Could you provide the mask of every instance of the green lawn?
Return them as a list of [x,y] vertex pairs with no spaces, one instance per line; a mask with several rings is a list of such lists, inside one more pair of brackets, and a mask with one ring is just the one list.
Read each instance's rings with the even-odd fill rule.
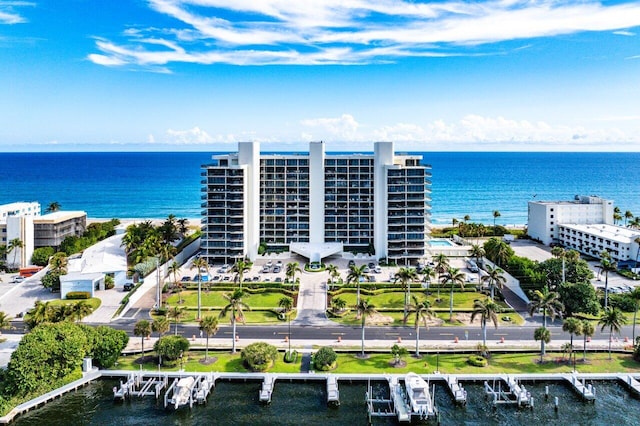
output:
[[[188,352],[184,359],[184,368],[186,371],[201,372],[249,372],[242,364],[240,357],[240,350],[235,355],[228,352],[218,352],[209,350],[209,358],[216,358],[216,361],[210,364],[205,364],[201,363],[205,356],[204,351],[192,352]],[[300,373],[301,357],[299,356],[297,362],[293,363],[286,363],[283,361],[284,353],[280,351],[274,367],[268,371],[286,373]],[[120,357],[117,364],[113,369],[140,370],[140,364],[136,362],[140,357],[140,354],[131,356]],[[149,371],[158,371],[157,359],[153,358],[150,362],[143,364],[142,369]],[[174,366],[162,366],[162,371],[178,371],[181,363],[177,362]],[[146,355],[154,355],[153,351],[146,351]]]
[[[282,323],[283,325],[286,321],[279,319],[277,315],[274,312],[266,310],[260,311],[248,310],[244,310],[245,320],[247,324],[277,324]],[[183,316],[179,322],[182,323],[196,323],[197,310],[195,306],[194,306],[189,309],[183,311]],[[203,308],[201,314],[203,317],[208,316],[213,316],[218,317],[221,309]],[[225,317],[218,320],[222,324],[230,323],[230,313]],[[173,318],[169,318],[169,319],[173,327],[174,322]],[[295,312],[294,312],[292,318],[295,318]]]
[[[485,367],[474,367],[467,364],[468,354],[433,354],[423,355],[417,359],[410,355],[403,357],[407,365],[398,369],[391,365],[392,358],[391,354],[372,354],[366,359],[361,359],[354,353],[338,353],[338,367],[331,373],[368,373],[375,374],[416,372],[417,373],[433,373],[437,366],[440,372],[446,374],[495,374],[518,373],[568,373],[572,371],[572,365],[567,362],[557,362],[563,358],[561,353],[548,353],[543,364],[539,364],[539,355],[534,353],[494,354],[490,357],[489,365]],[[587,363],[582,364],[582,354],[578,353],[576,369],[582,373],[592,373],[637,372],[640,364],[632,359],[631,354],[612,354],[612,361],[607,353],[587,353]],[[229,352],[219,352],[209,351],[209,356],[217,358],[215,362],[206,366],[199,361],[205,357],[203,352],[189,352],[184,360],[185,371],[204,372],[247,372],[240,360],[240,352],[234,355]],[[291,373],[300,372],[300,356],[297,363],[288,364],[283,361],[284,352],[280,352],[274,367],[268,371],[274,372]],[[123,369],[140,370],[140,365],[136,362],[141,356],[134,355],[120,358],[114,368]],[[144,370],[157,371],[157,360],[153,359],[143,365]],[[173,366],[162,366],[164,371],[177,371],[180,367],[180,363]],[[147,351],[147,355],[153,355],[153,351]]]
[[[284,293],[276,292],[263,292],[265,293],[252,294],[246,293],[242,300],[250,307],[254,307],[273,308],[277,307],[281,298],[285,297]],[[209,291],[203,290],[201,293],[201,306],[209,308],[221,308],[227,305],[228,301],[222,296],[225,294],[230,294],[230,291]],[[183,302],[181,306],[197,307],[197,291],[190,290],[181,292],[181,295],[173,294],[166,299],[166,303],[172,306],[177,305],[181,297]]]
[[[368,299],[378,308],[402,308],[404,304],[404,292],[400,291],[393,291],[371,296],[362,294],[360,298]],[[474,300],[483,299],[487,297],[477,292],[454,292],[454,309],[464,309],[469,310],[473,309]],[[436,301],[437,297],[436,292],[426,297],[423,292],[412,291],[411,295],[417,297],[420,301],[426,298],[434,309],[448,309],[450,301],[450,291],[442,290],[440,294],[440,301]],[[356,290],[355,288],[336,296],[346,301],[348,306],[352,306],[356,304]],[[505,307],[507,306],[501,303],[501,306]]]
[[55,299],[47,301],[51,306],[59,306],[71,304],[75,304],[81,301],[87,302],[94,310],[98,308],[101,304],[101,299],[93,297],[95,298],[79,300],[69,300]]

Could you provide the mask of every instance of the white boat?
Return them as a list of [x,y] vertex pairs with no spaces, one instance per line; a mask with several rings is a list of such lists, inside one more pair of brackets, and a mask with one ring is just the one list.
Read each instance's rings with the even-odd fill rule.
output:
[[422,418],[425,418],[437,415],[436,414],[431,395],[427,382],[418,375],[414,373],[408,373],[405,377],[405,387],[410,404],[412,413],[417,414]]
[[192,391],[193,386],[195,379],[191,376],[180,379],[177,384],[170,402],[176,410],[180,407],[189,403]]

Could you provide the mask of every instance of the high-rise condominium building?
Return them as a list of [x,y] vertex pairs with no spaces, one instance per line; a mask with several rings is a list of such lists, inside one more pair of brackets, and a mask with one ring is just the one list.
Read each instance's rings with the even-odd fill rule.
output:
[[308,153],[284,154],[261,154],[258,142],[239,143],[238,152],[213,157],[213,163],[202,166],[202,218],[202,255],[211,263],[232,263],[244,257],[254,260],[259,252],[291,251],[302,255],[313,261],[344,251],[368,254],[376,258],[394,260],[400,264],[412,264],[424,257],[430,222],[430,167],[421,164],[422,157],[417,155],[395,155],[391,141],[374,143],[374,154],[326,154],[323,142],[311,142]]

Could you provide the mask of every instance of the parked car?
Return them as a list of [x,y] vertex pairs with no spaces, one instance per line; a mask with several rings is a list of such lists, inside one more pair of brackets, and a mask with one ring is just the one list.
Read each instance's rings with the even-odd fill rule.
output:
[[183,276],[181,280],[183,282],[187,282],[192,281],[191,277],[189,276]]
[[231,279],[231,277],[229,276],[224,276],[223,279],[225,281],[230,281]]
[[19,283],[25,280],[25,277],[21,276],[16,276],[9,282],[12,283]]
[[370,268],[367,266],[366,265],[363,269],[364,274],[365,273],[369,273],[370,272]]
[[349,260],[348,264],[348,268],[349,267],[355,266],[355,261],[353,260]]
[[221,266],[222,267],[218,269],[218,273],[227,273],[229,270],[231,265],[225,264]]
[[279,283],[283,282],[282,281],[282,278],[280,277],[276,277],[274,281],[274,282]]
[[253,279],[254,282],[256,282],[260,280],[260,277],[258,276],[254,276]]
[[376,267],[374,266],[376,266],[374,262],[369,262],[368,265],[369,268],[372,269]]
[[136,285],[132,282],[126,282],[123,286],[123,290],[126,291],[131,291],[135,286]]
[[212,279],[212,281],[219,281],[221,279],[220,275],[215,275]]
[[270,267],[266,265],[264,265],[261,272],[264,273],[269,273],[270,271]]
[[281,267],[276,265],[275,267],[274,265],[273,272],[276,273],[282,272],[281,271]]
[[374,273],[379,274],[382,272],[381,268],[378,266],[376,266],[373,271]]

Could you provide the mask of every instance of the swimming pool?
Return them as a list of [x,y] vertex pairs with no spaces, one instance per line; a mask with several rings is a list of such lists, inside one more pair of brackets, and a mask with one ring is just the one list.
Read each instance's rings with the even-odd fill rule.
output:
[[434,247],[451,247],[455,246],[455,244],[449,240],[445,239],[440,239],[436,238],[438,239],[432,239],[428,241],[429,246]]

